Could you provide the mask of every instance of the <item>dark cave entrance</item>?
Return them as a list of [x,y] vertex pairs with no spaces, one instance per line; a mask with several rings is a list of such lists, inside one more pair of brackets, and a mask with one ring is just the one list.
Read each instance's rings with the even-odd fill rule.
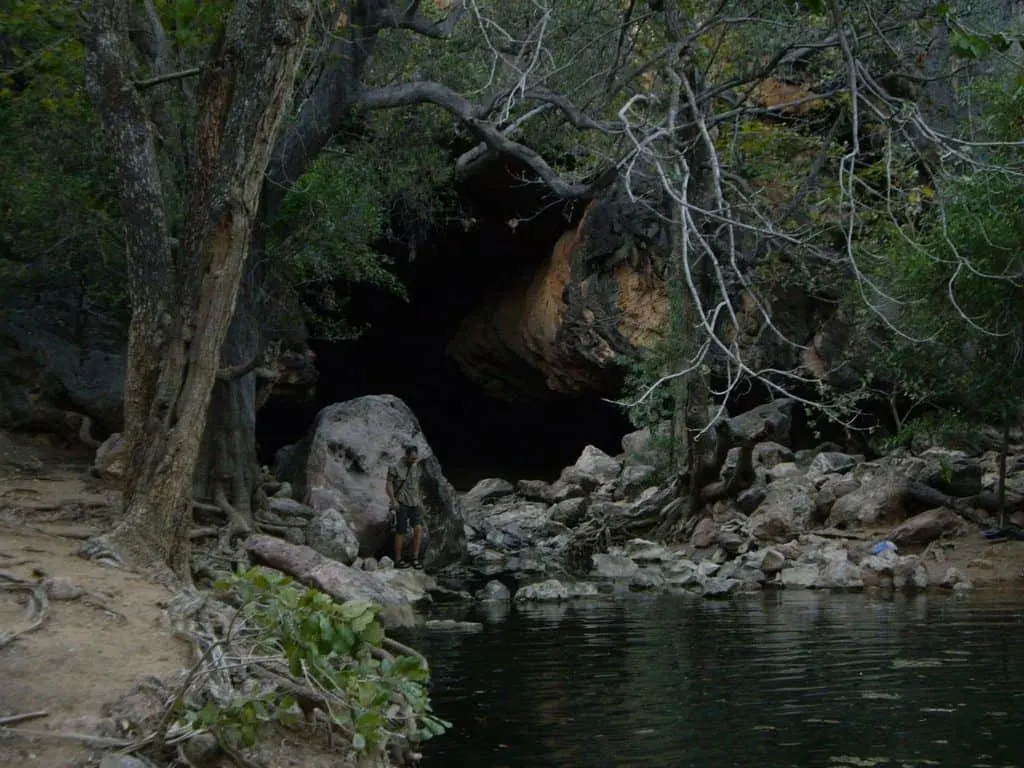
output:
[[[510,403],[487,396],[479,385],[469,379],[446,353],[446,346],[465,315],[494,291],[529,274],[547,257],[559,235],[575,224],[574,211],[559,204],[538,205],[536,185],[510,186],[490,184],[462,190],[462,202],[472,226],[457,222],[422,247],[410,265],[402,254],[400,275],[409,293],[408,303],[377,290],[365,289],[350,297],[350,313],[355,320],[370,327],[358,340],[347,342],[311,342],[320,376],[315,401],[302,406],[271,400],[257,416],[257,437],[266,463],[276,450],[303,437],[320,407],[369,394],[394,394],[411,407],[452,483],[462,491],[483,477],[554,479],[563,467],[573,463],[587,443],[613,454],[621,452],[621,436],[632,429],[622,410],[594,395],[556,395],[540,400]],[[510,219],[523,222],[513,228]]]

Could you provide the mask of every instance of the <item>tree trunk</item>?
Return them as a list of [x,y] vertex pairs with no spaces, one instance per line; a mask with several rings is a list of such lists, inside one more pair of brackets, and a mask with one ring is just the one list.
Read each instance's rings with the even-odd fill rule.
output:
[[[152,127],[137,89],[129,79],[128,0],[107,0],[95,3],[89,18],[91,88],[117,159],[119,194],[128,219],[128,249],[133,305],[129,344],[125,415],[128,461],[123,516],[95,548],[170,580],[189,580],[189,528],[194,477],[221,354],[236,305],[265,173],[274,140],[290,99],[311,13],[309,0],[238,0],[228,17],[218,47],[203,69],[197,112],[197,160],[181,246],[176,254],[171,252]],[[232,451],[229,440],[216,450]]]

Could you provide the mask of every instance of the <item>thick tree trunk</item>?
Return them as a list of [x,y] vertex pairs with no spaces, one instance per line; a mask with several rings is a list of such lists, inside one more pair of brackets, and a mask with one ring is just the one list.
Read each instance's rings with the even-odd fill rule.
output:
[[[189,581],[189,529],[194,477],[223,345],[233,316],[272,145],[289,102],[312,10],[308,0],[238,0],[228,17],[221,41],[202,74],[197,112],[197,160],[183,243],[172,260],[152,129],[139,94],[129,79],[128,0],[97,1],[91,14],[89,40],[92,89],[117,159],[121,201],[129,219],[128,234],[133,308],[126,389],[126,431],[129,460],[122,519],[97,545],[120,559],[170,579]],[[162,225],[156,228],[136,210],[141,204]],[[154,282],[153,271],[174,279]],[[142,160],[129,156],[133,152],[143,152]]]

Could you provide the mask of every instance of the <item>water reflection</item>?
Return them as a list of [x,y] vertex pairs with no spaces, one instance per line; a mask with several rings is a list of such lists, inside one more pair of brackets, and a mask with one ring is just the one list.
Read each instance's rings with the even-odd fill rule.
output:
[[1024,601],[930,595],[884,599],[870,596],[791,593],[764,595],[737,602],[710,602],[658,597],[528,606],[477,606],[461,617],[485,623],[484,633],[464,637],[424,634],[416,640],[433,661],[435,711],[455,723],[455,730],[428,746],[425,765],[590,767],[605,766],[697,766],[705,768],[744,766],[1024,766],[1024,743],[1019,732],[1024,711]]

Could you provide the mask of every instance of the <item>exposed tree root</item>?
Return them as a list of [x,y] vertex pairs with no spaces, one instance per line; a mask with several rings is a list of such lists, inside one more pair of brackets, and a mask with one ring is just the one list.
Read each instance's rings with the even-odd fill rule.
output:
[[22,626],[17,628],[0,633],[0,648],[5,647],[22,635],[29,633],[41,627],[48,617],[50,610],[50,604],[46,594],[44,584],[36,582],[28,582],[14,577],[8,574],[0,574],[0,590],[9,591],[26,591],[29,595],[29,600],[22,621]]

